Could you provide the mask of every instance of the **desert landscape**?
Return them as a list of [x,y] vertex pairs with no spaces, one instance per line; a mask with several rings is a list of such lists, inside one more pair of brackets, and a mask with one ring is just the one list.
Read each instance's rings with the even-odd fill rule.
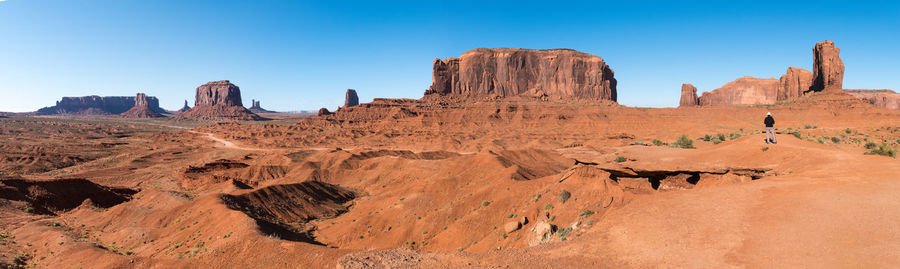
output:
[[[4,267],[129,268],[222,268],[430,268],[763,267],[893,267],[900,263],[900,197],[900,168],[895,154],[900,140],[900,113],[895,92],[883,90],[844,90],[841,86],[844,68],[833,41],[822,41],[813,47],[814,72],[792,67],[780,80],[745,77],[699,96],[692,84],[683,85],[679,108],[641,108],[618,105],[615,74],[602,58],[573,50],[473,49],[456,58],[434,59],[433,84],[420,99],[379,98],[361,104],[355,90],[346,91],[345,105],[333,112],[323,108],[317,115],[280,113],[263,109],[255,99],[250,110],[243,106],[240,87],[226,80],[210,82],[196,88],[195,104],[173,112],[159,108],[157,99],[140,92],[134,97],[65,97],[55,105],[30,113],[7,113],[0,121],[0,262]],[[766,144],[762,118],[769,111],[777,118],[777,144]]]
[[895,3],[845,3],[841,5],[793,2],[711,3],[651,1],[646,3],[426,2],[419,3],[279,1],[55,1],[0,0],[0,138],[0,268],[835,268],[900,268],[900,116],[895,43],[900,7]]

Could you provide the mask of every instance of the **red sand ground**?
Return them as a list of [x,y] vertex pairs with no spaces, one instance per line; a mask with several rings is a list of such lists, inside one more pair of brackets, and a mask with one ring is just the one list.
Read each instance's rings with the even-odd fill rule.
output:
[[[335,115],[298,120],[293,123],[223,123],[183,130],[171,125],[188,124],[169,120],[1,118],[0,200],[0,262],[9,265],[48,267],[136,267],[373,268],[389,267],[452,268],[459,267],[524,268],[647,267],[894,267],[900,263],[900,195],[900,167],[896,158],[865,154],[868,140],[896,148],[900,138],[900,111],[873,107],[843,93],[820,93],[794,102],[764,107],[661,109],[628,108],[611,103],[573,104],[521,99],[464,104],[450,100],[381,100],[338,111]],[[766,111],[772,111],[779,129],[778,145],[764,144],[761,122]],[[696,148],[685,149],[653,145],[654,138],[669,144],[685,133]],[[61,184],[81,190],[94,189],[95,197],[47,186]],[[721,133],[727,138],[718,144],[695,139]],[[115,203],[104,203],[100,197],[118,197]],[[79,203],[42,203],[49,200]]]

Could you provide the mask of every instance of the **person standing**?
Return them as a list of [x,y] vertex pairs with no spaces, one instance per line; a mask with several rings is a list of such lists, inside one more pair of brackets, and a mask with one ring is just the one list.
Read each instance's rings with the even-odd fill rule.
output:
[[767,112],[767,115],[764,120],[764,123],[766,127],[766,142],[767,144],[771,143],[773,144],[777,144],[777,142],[775,136],[774,126],[775,122],[770,112]]

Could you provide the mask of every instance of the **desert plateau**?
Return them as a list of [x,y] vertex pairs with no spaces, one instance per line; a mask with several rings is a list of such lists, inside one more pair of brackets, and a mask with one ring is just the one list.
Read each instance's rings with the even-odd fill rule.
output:
[[[222,76],[229,73],[180,72],[199,82],[167,92],[137,85],[112,97],[89,91],[50,97],[42,109],[0,113],[0,268],[710,268],[900,268],[900,95],[882,85],[872,90],[850,78],[866,70],[857,59],[860,40],[823,39],[804,40],[803,50],[790,50],[791,65],[781,64],[770,72],[781,77],[728,76],[733,80],[713,90],[704,73],[685,76],[656,93],[634,93],[634,77],[622,73],[631,67],[611,52],[563,48],[469,47],[449,57],[415,58],[431,77],[404,77],[427,85],[413,97],[368,89],[364,80],[347,78],[345,87],[323,91],[299,91],[280,83]],[[287,113],[281,104],[308,94],[332,103]],[[665,99],[666,107],[633,106],[623,101],[633,97]],[[274,68],[248,71],[269,78],[281,73]],[[238,56],[228,60],[218,57],[208,67],[246,60]],[[0,1],[0,9],[15,9],[23,0]],[[216,35],[206,49],[214,51],[227,39]],[[378,70],[385,62],[349,61]],[[285,89],[263,92],[268,82]],[[0,81],[17,78],[0,75]]]

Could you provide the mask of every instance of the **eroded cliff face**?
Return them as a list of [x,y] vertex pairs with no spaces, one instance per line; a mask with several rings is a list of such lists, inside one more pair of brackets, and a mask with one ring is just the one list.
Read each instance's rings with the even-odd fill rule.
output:
[[344,107],[350,107],[354,106],[359,105],[359,99],[357,93],[354,89],[347,89],[345,96],[345,100]]
[[217,81],[209,82],[198,87],[196,93],[195,106],[208,105],[212,106],[216,105],[235,106],[242,106],[242,101],[240,93],[240,88],[226,80]]
[[450,58],[445,60],[435,59],[433,70],[433,84],[424,94],[450,95],[467,98],[529,96],[546,96],[564,98],[617,100],[615,73],[600,57],[568,49],[537,50],[513,48],[480,48],[465,52],[458,58]]
[[699,105],[699,98],[697,94],[697,88],[691,84],[682,84],[681,97],[679,107],[690,107]]
[[856,97],[876,106],[892,109],[900,109],[900,95],[892,90],[862,90],[857,89],[853,90],[844,90],[847,92]]
[[699,102],[701,106],[745,105],[749,105],[770,104],[775,103],[777,87],[779,80],[772,78],[764,79],[746,76],[728,83],[721,87],[710,92],[704,92],[699,98]]
[[820,91],[830,89],[842,90],[842,82],[844,71],[844,66],[842,61],[839,56],[840,52],[840,48],[836,47],[833,41],[825,41],[817,43],[813,49],[814,58],[813,73],[813,82],[810,89],[813,91]]
[[137,93],[134,99],[135,104],[132,108],[126,111],[119,115],[126,118],[152,118],[165,117],[161,114],[151,109],[149,104],[148,97],[143,93]]
[[[135,106],[135,97],[123,96],[108,96],[104,97],[93,95],[95,96],[73,97],[63,97],[61,101],[57,101],[55,106],[42,108],[37,111],[37,115],[113,115],[122,113],[130,109]],[[147,107],[151,110],[160,113],[165,111],[159,107],[159,102],[156,97],[146,96]]]
[[789,67],[784,75],[780,77],[778,85],[776,101],[781,101],[793,99],[801,97],[806,92],[810,89],[812,82],[812,73],[809,71],[801,68],[793,67]]
[[196,88],[196,98],[194,107],[178,115],[178,118],[185,119],[214,120],[259,120],[263,119],[243,106],[241,101],[240,88],[226,80],[209,82]]

